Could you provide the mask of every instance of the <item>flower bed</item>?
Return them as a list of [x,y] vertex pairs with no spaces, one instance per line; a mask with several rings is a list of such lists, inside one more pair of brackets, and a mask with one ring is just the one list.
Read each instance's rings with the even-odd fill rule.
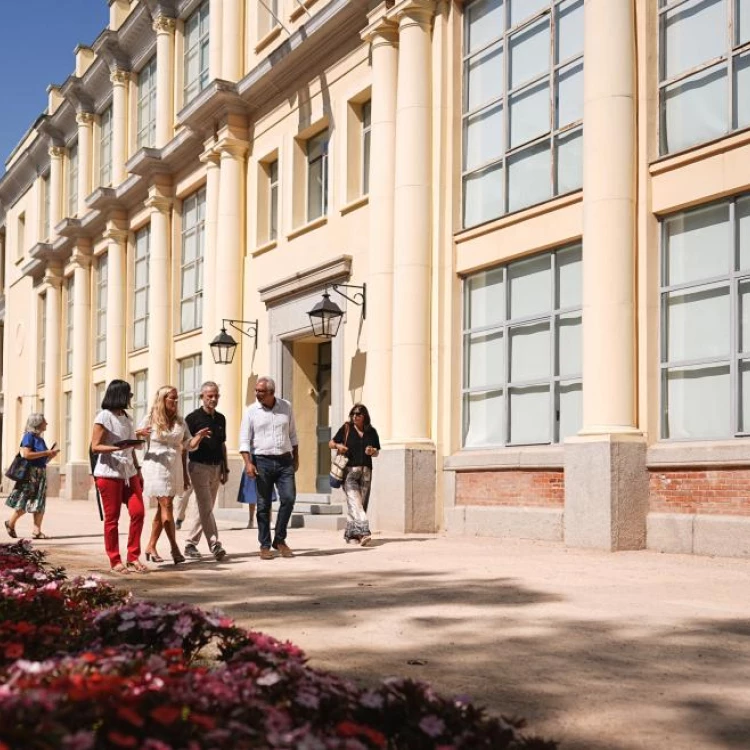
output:
[[[132,601],[128,595],[94,578],[67,580],[62,570],[47,567],[42,556],[26,542],[0,546],[0,656],[0,748],[85,750],[136,748],[146,750],[275,748],[293,750],[482,750],[525,749],[552,750],[557,744],[521,735],[518,723],[492,718],[468,702],[442,698],[424,684],[408,680],[387,680],[374,689],[363,689],[342,678],[308,667],[304,653],[294,645],[236,627],[230,619],[186,605],[165,605]],[[205,659],[207,646],[216,657]]]

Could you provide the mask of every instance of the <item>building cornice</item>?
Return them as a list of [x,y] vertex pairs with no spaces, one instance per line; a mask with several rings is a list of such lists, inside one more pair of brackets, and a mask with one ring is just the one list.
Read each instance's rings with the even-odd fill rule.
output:
[[297,272],[259,287],[258,291],[262,302],[269,306],[285,301],[294,296],[305,292],[348,279],[351,275],[352,255],[341,255],[314,266]]

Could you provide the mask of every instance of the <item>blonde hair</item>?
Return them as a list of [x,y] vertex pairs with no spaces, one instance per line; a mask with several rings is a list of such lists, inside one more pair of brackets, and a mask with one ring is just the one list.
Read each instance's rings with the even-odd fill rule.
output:
[[168,394],[177,389],[170,385],[166,385],[159,388],[155,396],[149,415],[149,425],[152,430],[156,430],[157,437],[169,432],[174,428],[175,424],[182,424],[182,418],[176,414],[170,419],[166,411],[165,401]]

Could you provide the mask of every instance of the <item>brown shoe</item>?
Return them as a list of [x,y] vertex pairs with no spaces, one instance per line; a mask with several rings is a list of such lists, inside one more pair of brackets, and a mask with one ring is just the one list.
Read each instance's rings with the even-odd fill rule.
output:
[[260,551],[259,556],[261,560],[274,560],[274,555],[271,549],[265,548],[261,548]]
[[292,558],[295,556],[293,552],[289,547],[289,546],[282,542],[275,545],[275,548],[278,550],[282,557],[287,558]]

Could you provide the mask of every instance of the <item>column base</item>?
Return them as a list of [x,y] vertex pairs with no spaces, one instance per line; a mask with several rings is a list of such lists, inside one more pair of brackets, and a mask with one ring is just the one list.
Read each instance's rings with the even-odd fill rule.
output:
[[66,471],[65,486],[61,496],[68,500],[86,500],[90,499],[89,492],[92,486],[91,468],[89,464],[85,462],[71,462],[66,465]]
[[49,465],[46,468],[47,490],[47,497],[59,497],[61,485],[60,468],[59,464]]
[[620,434],[616,435],[580,436],[566,440],[564,447],[565,490],[564,539],[566,546],[603,549],[610,551],[643,549],[646,545],[646,522],[648,510],[649,481],[646,466],[646,442],[642,435]]
[[239,509],[241,506],[237,502],[240,481],[242,473],[244,470],[244,462],[241,456],[237,455],[229,455],[228,459],[229,473],[226,485],[221,485],[217,494],[216,507],[223,508]]
[[385,446],[373,463],[373,480],[368,514],[371,528],[376,531],[395,531],[405,533],[433,533],[437,530],[436,511],[436,455],[434,447],[427,443],[423,447]]

